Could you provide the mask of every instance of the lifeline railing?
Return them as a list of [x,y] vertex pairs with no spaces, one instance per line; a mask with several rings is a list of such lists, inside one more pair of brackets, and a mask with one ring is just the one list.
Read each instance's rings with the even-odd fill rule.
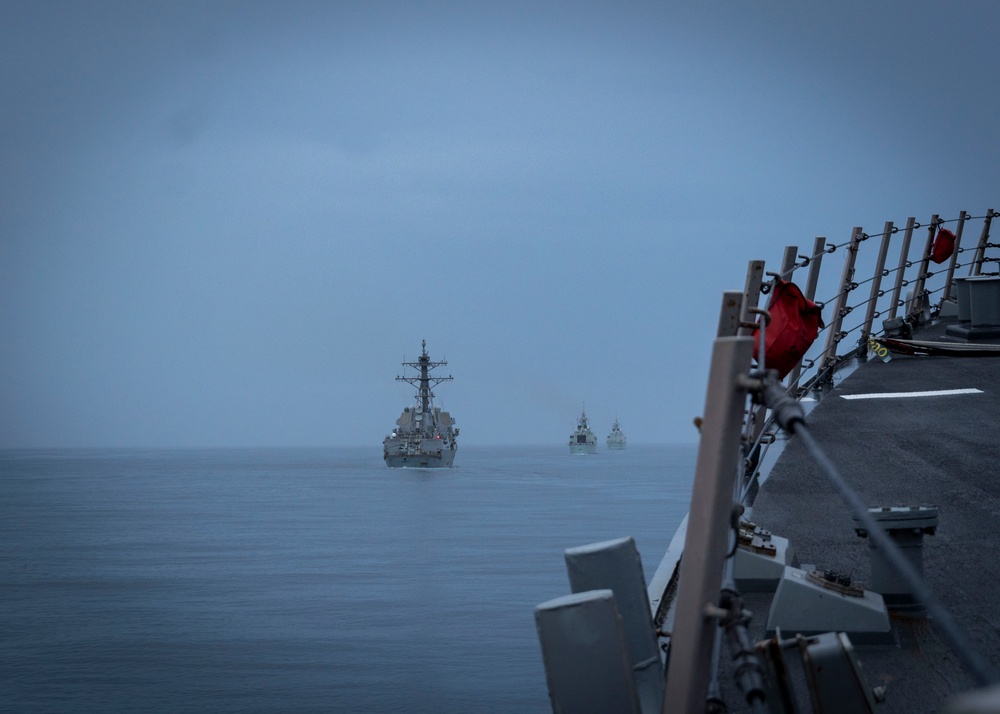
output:
[[[985,255],[1000,246],[989,242],[993,208],[984,216],[974,217],[962,211],[957,219],[942,219],[936,214],[924,225],[909,217],[903,229],[897,267],[885,268],[891,246],[900,229],[888,221],[877,235],[855,226],[847,243],[827,245],[825,237],[816,238],[811,254],[800,255],[797,246],[786,247],[779,272],[765,272],[764,260],[750,261],[744,292],[725,292],[712,357],[693,488],[683,548],[692,557],[666,556],[647,592],[635,584],[642,570],[631,538],[567,550],[566,559],[574,594],[537,606],[536,618],[554,710],[598,711],[606,704],[620,712],[705,712],[711,680],[718,670],[721,622],[743,657],[747,641],[738,594],[729,588],[729,539],[737,516],[733,506],[751,499],[769,446],[777,440],[776,425],[801,438],[827,478],[885,553],[895,548],[827,459],[810,435],[796,398],[828,388],[839,369],[866,355],[869,339],[905,325],[916,326],[956,304],[952,292],[956,271],[968,269],[969,275],[984,275],[984,264],[1000,262]],[[789,280],[802,268],[808,268],[803,294],[820,305],[828,321],[814,344],[782,384],[762,364],[752,369],[755,331],[766,332],[767,314],[758,305],[778,279]],[[996,675],[966,643],[951,620],[903,558],[888,558],[938,624],[941,633],[980,684],[996,681]],[[666,682],[654,675],[651,662],[655,662],[649,607],[653,603],[652,623],[659,627],[667,607],[674,608]],[[844,266],[831,298],[815,301],[823,258],[844,248]],[[955,248],[945,266],[931,270],[934,241],[942,226],[955,222]],[[760,680],[745,661],[736,669],[748,701],[756,710],[764,710]],[[879,249],[870,267],[871,278],[856,281],[862,244],[879,238]],[[983,220],[979,239],[969,260],[961,260],[970,250],[960,245],[967,222]],[[916,258],[910,258],[915,231],[926,229],[926,242]],[[852,303],[850,295],[868,285],[868,298]],[[847,317],[864,309],[864,317],[855,324]],[[755,404],[747,408],[749,393],[755,393]],[[669,568],[669,584],[658,579]],[[658,595],[663,587],[677,596]],[[940,293],[940,298],[932,309],[931,297]],[[883,288],[883,279],[891,279],[893,286]],[[855,344],[847,339],[857,332]]]
[[[885,223],[880,233],[868,234],[860,227],[853,228],[850,239],[840,244],[827,244],[825,237],[816,237],[811,254],[801,255],[797,246],[786,246],[779,272],[764,272],[764,261],[750,261],[742,299],[748,314],[740,316],[739,334],[753,334],[756,328],[747,317],[757,308],[761,296],[769,293],[776,278],[794,282],[795,272],[808,267],[803,294],[822,308],[826,322],[812,348],[786,378],[785,385],[797,398],[832,384],[834,374],[852,360],[866,355],[869,340],[885,334],[884,322],[897,319],[912,326],[923,324],[948,305],[955,305],[954,279],[958,270],[967,270],[969,277],[1000,273],[1000,257],[986,257],[987,250],[1000,248],[1000,244],[989,243],[991,224],[997,213],[992,207],[983,216],[975,217],[962,210],[955,219],[944,219],[935,213],[925,225],[909,217],[902,231],[891,220]],[[776,436],[773,417],[767,418],[764,405],[755,405],[746,421],[744,438],[747,443],[747,462],[742,477],[741,502],[752,496],[759,477],[761,464]],[[824,301],[815,299],[823,258],[840,250],[845,252],[844,265],[834,293]],[[949,224],[955,224],[955,247],[949,259],[938,269],[932,269],[932,251],[938,230]],[[857,281],[858,259],[863,243],[879,239],[879,247],[869,278]],[[978,220],[983,222],[976,246],[971,249],[961,246],[966,224]],[[896,268],[885,268],[892,240],[902,232]],[[926,229],[925,245],[916,257],[911,257],[915,231]],[[868,284],[868,297],[851,304],[848,297]],[[863,308],[865,316],[855,323],[848,323],[848,317]],[[984,271],[984,264],[996,263],[994,271]],[[883,288],[883,279],[892,279],[892,288]],[[875,330],[875,320],[883,317],[883,325]],[[846,338],[857,332],[856,340],[852,345]],[[939,293],[941,298],[932,306],[931,298]],[[971,251],[971,259],[960,260]]]

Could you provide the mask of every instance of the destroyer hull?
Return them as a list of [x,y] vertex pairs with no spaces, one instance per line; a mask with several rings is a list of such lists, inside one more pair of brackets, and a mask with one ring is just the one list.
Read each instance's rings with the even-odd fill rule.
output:
[[570,454],[597,454],[597,448],[596,444],[570,444]]
[[384,447],[384,459],[388,467],[393,468],[452,468],[457,449],[449,448],[418,448],[402,449],[395,447],[390,443]]
[[455,452],[449,451],[440,455],[436,454],[386,455],[385,460],[387,467],[394,468],[449,468],[453,466]]

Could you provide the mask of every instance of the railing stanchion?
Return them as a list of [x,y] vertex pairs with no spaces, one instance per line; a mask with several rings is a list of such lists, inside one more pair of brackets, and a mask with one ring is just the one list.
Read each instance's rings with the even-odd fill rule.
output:
[[[803,295],[810,301],[814,301],[826,243],[825,237],[816,237],[814,243],[812,254],[810,258],[807,279]],[[798,383],[801,373],[801,359],[789,375],[786,382],[790,389],[794,389],[793,395],[798,393]]]
[[737,330],[730,332],[724,332],[720,329],[717,336],[748,335],[754,335],[754,329],[746,324],[754,321],[750,309],[758,307],[763,280],[765,264],[764,260],[751,260],[748,264],[745,286],[742,296],[742,305],[739,319],[743,324],[737,326]]
[[927,275],[934,239],[939,223],[939,214],[933,214],[928,229],[928,233],[920,264],[917,278],[911,296],[911,300],[906,307],[905,318],[918,317],[923,310],[923,300]]
[[825,254],[826,238],[821,236],[815,238],[813,252],[810,262],[805,291],[805,297],[810,300],[815,300],[815,295],[818,283],[823,256]]
[[909,249],[913,231],[915,224],[915,217],[908,217],[900,253],[900,258],[893,292],[889,319],[895,318],[900,304],[901,289],[904,281],[905,270],[907,266]]
[[951,256],[947,275],[941,299],[941,304],[951,299],[952,293],[952,288],[957,261],[960,250],[961,242],[965,222],[968,217],[968,213],[965,210],[961,211],[955,233],[956,236],[954,250]]
[[887,221],[885,225],[873,277],[869,301],[866,312],[865,322],[859,340],[859,344],[864,345],[872,334],[872,324],[876,310],[880,289],[881,281],[884,271],[885,261],[887,256],[890,238],[894,227],[892,221]]
[[787,281],[791,281],[791,276],[794,271],[798,250],[798,246],[785,246],[780,272],[781,279]]
[[[764,260],[752,260],[747,267],[747,280],[746,285],[743,289],[743,314],[742,323],[738,331],[732,334],[754,336],[754,328],[749,326],[753,321],[753,315],[749,310],[758,306],[760,299],[760,289],[763,282],[764,270]],[[757,438],[764,429],[764,417],[768,414],[766,409],[759,407],[754,413],[752,418],[747,425],[749,431],[747,435],[747,443],[753,447],[747,455],[746,462],[742,466],[742,473],[745,478],[750,476],[757,467],[757,463],[760,459],[760,446],[757,442]],[[786,261],[788,257],[788,247],[785,251]],[[782,266],[782,276],[786,270]],[[719,337],[725,336],[720,332]],[[793,254],[792,261],[796,259]]]
[[[741,376],[745,376],[750,368],[753,340],[750,336],[718,337],[714,342],[684,552],[680,567],[676,614],[669,648],[677,655],[670,657],[662,712],[689,712],[704,711],[711,671],[711,661],[717,621],[706,612],[706,606],[719,606],[724,561],[729,541],[734,488],[740,454],[739,444],[747,391]],[[724,305],[739,293],[725,293]]]
[[[863,230],[859,226],[854,228],[847,251],[840,286],[835,303],[826,346],[820,368],[821,375],[836,361],[837,346],[839,342],[842,323],[846,308],[847,295],[853,282],[856,259]],[[829,378],[824,378],[823,381],[830,382]]]
[[985,256],[985,250],[989,240],[989,236],[992,218],[996,215],[994,209],[990,208],[987,212],[980,238],[975,252],[973,258],[969,273],[970,276],[977,276],[981,275],[982,264]]

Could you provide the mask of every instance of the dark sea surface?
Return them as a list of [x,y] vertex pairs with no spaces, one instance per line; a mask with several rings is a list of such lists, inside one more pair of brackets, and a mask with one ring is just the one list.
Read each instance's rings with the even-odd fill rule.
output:
[[387,469],[378,449],[0,450],[0,712],[550,712],[533,611],[537,604],[570,592],[562,558],[564,549],[624,536],[635,537],[649,581],[687,509],[697,447],[631,445],[624,451],[572,457],[561,447],[461,447],[453,470]]

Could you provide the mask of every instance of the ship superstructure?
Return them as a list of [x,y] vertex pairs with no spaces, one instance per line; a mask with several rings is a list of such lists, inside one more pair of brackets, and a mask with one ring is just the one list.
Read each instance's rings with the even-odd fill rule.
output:
[[[426,350],[426,341],[422,340],[422,354],[416,362],[403,362],[404,374],[396,377],[396,381],[407,382],[417,388],[415,404],[404,408],[393,430],[383,441],[384,459],[388,467],[436,468],[451,467],[455,457],[459,429],[454,427],[454,421],[449,413],[434,405],[432,387],[446,381],[451,381],[453,376],[437,377],[430,374],[434,368],[447,365],[447,361],[432,362]],[[410,376],[405,373],[407,366],[416,369],[418,374]]]
[[586,413],[584,408],[578,421],[576,429],[569,437],[569,446],[571,454],[595,454],[597,451],[597,440],[589,425]]
[[627,440],[625,435],[621,429],[618,419],[616,415],[611,431],[606,440],[607,448],[613,450],[618,450],[625,449]]

